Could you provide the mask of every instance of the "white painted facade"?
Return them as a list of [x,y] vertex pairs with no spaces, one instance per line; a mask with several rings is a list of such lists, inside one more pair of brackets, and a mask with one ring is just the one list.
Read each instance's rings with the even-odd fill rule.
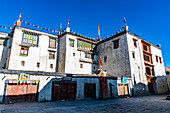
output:
[[[97,65],[96,65],[91,62],[95,61],[91,58],[85,58],[85,53],[87,52],[80,50],[79,51],[77,45],[78,41],[78,38],[81,38],[81,36],[77,36],[71,33],[67,33],[67,31],[64,36],[59,37],[59,58],[58,71],[59,73],[76,74],[92,74],[92,73],[94,69],[94,65],[97,67]],[[74,40],[74,47],[73,47],[69,45],[69,39]],[[94,54],[94,58],[97,58],[96,54],[95,56]],[[86,40],[90,42],[92,40],[88,40],[88,39]],[[91,43],[95,43],[93,44],[97,43],[95,41]],[[92,55],[94,53],[87,53]],[[80,65],[82,65],[82,69],[81,67]],[[95,68],[96,70],[98,69],[96,68]],[[84,61],[86,62],[83,62]]]
[[[164,65],[163,58],[162,54],[161,49],[152,44],[151,47],[152,58],[155,72],[155,73],[156,78],[158,76],[166,76],[165,69]],[[161,58],[161,62],[159,58],[158,57],[158,62],[156,62],[156,56],[160,57]]]
[[[36,71],[52,72],[56,72],[56,68],[58,43],[57,44],[58,36],[56,35],[50,34],[42,32],[29,29],[21,27],[16,26],[16,27],[14,30],[12,44],[10,52],[10,56],[9,57],[7,69],[12,70],[19,70]],[[21,46],[26,46],[22,44],[23,33],[25,33],[22,31],[25,31],[33,33],[39,34],[38,41],[38,45],[37,47],[33,46],[28,46],[29,50],[28,51],[28,56],[20,56]],[[55,38],[56,40],[56,48],[49,48],[49,41],[50,37]],[[55,52],[55,58],[53,59],[49,59],[49,52],[51,51]],[[25,62],[24,66],[20,64],[23,60]],[[50,67],[51,63],[53,66],[53,68]],[[37,63],[39,63],[39,67],[38,68]]]

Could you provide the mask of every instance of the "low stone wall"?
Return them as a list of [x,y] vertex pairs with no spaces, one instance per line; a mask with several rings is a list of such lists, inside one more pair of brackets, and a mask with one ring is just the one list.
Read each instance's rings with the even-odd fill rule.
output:
[[156,94],[167,94],[168,92],[168,87],[167,80],[166,76],[157,76],[157,77],[154,84],[154,90]]
[[140,83],[136,84],[134,86],[134,96],[140,96],[149,95],[149,93],[148,86],[144,84]]

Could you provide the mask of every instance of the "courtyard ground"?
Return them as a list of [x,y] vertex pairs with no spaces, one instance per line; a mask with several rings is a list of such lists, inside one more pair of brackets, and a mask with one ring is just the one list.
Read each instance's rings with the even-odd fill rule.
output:
[[0,104],[0,113],[46,113],[152,113],[170,113],[170,100],[166,100],[166,96],[168,95],[152,95],[148,96],[137,97],[121,98],[116,99],[100,100],[76,101],[56,102],[25,102],[9,104]]

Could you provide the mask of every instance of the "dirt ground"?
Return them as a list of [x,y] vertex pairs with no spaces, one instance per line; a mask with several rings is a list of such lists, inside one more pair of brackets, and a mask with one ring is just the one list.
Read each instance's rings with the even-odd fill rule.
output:
[[101,100],[97,100],[79,101],[75,101],[57,102],[27,102],[8,104],[0,104],[0,113],[170,113],[170,100],[166,100],[166,96],[168,95],[152,95],[148,96],[137,97],[121,98],[115,99]]

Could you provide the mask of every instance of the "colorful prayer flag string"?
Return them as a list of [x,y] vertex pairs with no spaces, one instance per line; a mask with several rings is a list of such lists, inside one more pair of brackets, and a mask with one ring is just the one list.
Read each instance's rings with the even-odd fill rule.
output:
[[1,26],[0,24],[0,28],[1,27],[5,29],[10,29],[11,31],[12,27]]
[[[42,27],[29,23],[22,20],[20,20],[22,23],[33,26],[34,27],[38,28],[49,31],[56,33],[58,33],[58,30],[49,29],[44,27]],[[63,30],[63,32],[64,32],[64,31]]]

